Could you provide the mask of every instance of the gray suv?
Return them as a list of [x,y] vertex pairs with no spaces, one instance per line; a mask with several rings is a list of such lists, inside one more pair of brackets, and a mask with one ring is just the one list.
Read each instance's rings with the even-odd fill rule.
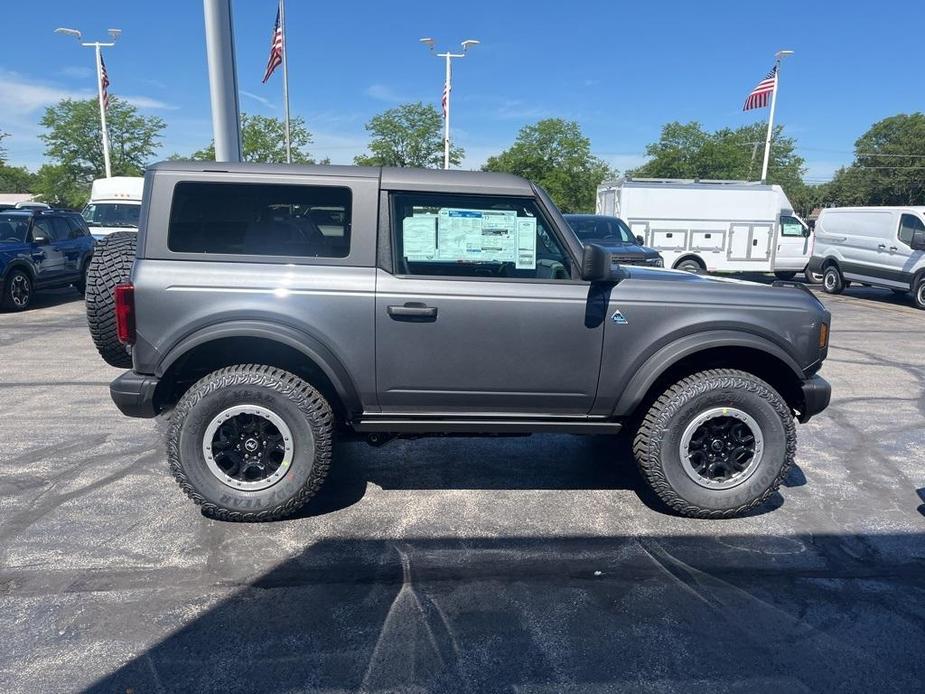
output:
[[165,162],[148,169],[138,236],[114,234],[97,248],[88,300],[95,340],[109,362],[133,367],[110,385],[113,399],[124,414],[141,418],[169,412],[167,451],[170,468],[183,490],[212,517],[245,521],[272,520],[292,514],[317,492],[331,466],[333,445],[340,436],[362,436],[375,445],[398,436],[531,433],[630,434],[638,466],[656,493],[674,512],[695,517],[726,517],[748,511],[773,494],[793,463],[796,448],[795,419],[804,422],[828,406],[831,388],[817,373],[826,357],[830,315],[812,293],[790,282],[767,286],[707,278],[669,270],[618,264],[609,248],[593,243],[583,246],[544,191],[519,177],[494,173],[354,167]]

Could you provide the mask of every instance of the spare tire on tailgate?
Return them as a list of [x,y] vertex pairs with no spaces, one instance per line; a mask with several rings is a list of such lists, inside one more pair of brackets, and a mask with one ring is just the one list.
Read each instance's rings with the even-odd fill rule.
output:
[[132,361],[131,356],[117,337],[114,289],[118,284],[130,281],[131,270],[136,254],[137,232],[115,232],[105,237],[97,243],[87,272],[86,299],[87,318],[90,332],[94,343],[102,358],[110,365],[125,368],[131,367]]

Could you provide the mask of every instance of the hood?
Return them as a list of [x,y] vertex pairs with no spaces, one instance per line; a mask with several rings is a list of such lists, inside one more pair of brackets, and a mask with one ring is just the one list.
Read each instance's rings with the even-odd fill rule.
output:
[[731,284],[744,285],[752,287],[769,287],[761,283],[726,277],[706,275],[700,275],[684,271],[665,268],[637,267],[626,268],[627,278],[636,279],[695,283],[702,284]]

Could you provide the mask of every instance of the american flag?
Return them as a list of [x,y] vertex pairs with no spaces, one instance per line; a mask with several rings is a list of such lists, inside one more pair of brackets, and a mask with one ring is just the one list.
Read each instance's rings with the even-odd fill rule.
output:
[[109,95],[108,90],[110,83],[104,60],[101,53],[100,58],[101,84],[102,85],[103,103],[104,109],[108,111],[109,105]]
[[443,116],[446,117],[447,111],[447,104],[449,96],[450,88],[448,83],[445,83],[441,101]]
[[776,87],[777,81],[777,66],[775,65],[769,72],[764,79],[759,82],[746,99],[743,109],[743,111],[766,107],[768,104],[770,96]]
[[269,57],[264,76],[262,82],[265,84],[277,67],[282,63],[283,41],[283,35],[280,20],[280,12],[278,8],[277,12],[273,34],[271,42],[271,48]]

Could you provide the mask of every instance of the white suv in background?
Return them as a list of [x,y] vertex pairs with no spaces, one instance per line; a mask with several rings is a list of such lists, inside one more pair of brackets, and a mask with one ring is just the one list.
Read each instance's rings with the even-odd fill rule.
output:
[[823,288],[827,293],[838,294],[853,281],[876,287],[888,288],[897,293],[911,292],[916,306],[925,310],[925,207],[848,207],[824,209],[815,226],[815,244],[808,270],[823,275]]

